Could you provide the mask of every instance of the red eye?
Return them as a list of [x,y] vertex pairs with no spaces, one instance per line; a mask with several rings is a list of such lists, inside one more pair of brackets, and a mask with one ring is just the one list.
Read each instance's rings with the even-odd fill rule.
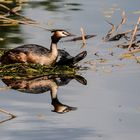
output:
[[62,34],[67,35],[63,30]]

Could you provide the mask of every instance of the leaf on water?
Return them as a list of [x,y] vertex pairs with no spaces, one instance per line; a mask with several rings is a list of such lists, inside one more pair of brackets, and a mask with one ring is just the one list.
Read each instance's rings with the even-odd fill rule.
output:
[[129,53],[125,53],[121,55],[120,58],[120,59],[131,58],[132,58],[133,55]]

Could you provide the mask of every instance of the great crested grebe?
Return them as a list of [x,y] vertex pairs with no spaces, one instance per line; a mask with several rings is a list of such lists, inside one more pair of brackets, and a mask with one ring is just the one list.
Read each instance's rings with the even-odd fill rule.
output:
[[29,44],[20,46],[10,50],[5,53],[2,56],[0,62],[1,60],[1,64],[21,63],[31,63],[45,65],[51,65],[55,63],[57,59],[58,55],[57,43],[58,43],[60,39],[66,37],[71,36],[73,35],[65,30],[59,29],[57,30],[52,30],[53,34],[51,37],[51,43],[50,50],[42,46],[34,44]]

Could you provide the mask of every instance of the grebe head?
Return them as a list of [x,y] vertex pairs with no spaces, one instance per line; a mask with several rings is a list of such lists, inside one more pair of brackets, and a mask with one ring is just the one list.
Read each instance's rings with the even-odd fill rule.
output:
[[55,29],[50,31],[55,34],[52,35],[56,37],[58,38],[61,38],[71,36],[72,36],[74,35],[65,30],[61,29]]
[[51,37],[53,42],[56,43],[62,38],[71,36],[75,36],[74,35],[65,30],[61,29],[54,29],[50,31],[53,33],[52,37]]

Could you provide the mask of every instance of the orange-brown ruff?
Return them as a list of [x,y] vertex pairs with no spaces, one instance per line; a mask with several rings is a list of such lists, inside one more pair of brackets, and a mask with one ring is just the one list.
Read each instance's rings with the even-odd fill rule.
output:
[[54,33],[51,38],[52,42],[51,43],[50,50],[42,46],[34,44],[31,44],[23,45],[8,51],[1,57],[1,63],[3,64],[20,63],[31,63],[45,65],[51,65],[55,63],[58,56],[58,53],[57,44],[61,38],[69,36],[71,36],[72,35],[68,32],[64,30],[53,30],[52,32]]

